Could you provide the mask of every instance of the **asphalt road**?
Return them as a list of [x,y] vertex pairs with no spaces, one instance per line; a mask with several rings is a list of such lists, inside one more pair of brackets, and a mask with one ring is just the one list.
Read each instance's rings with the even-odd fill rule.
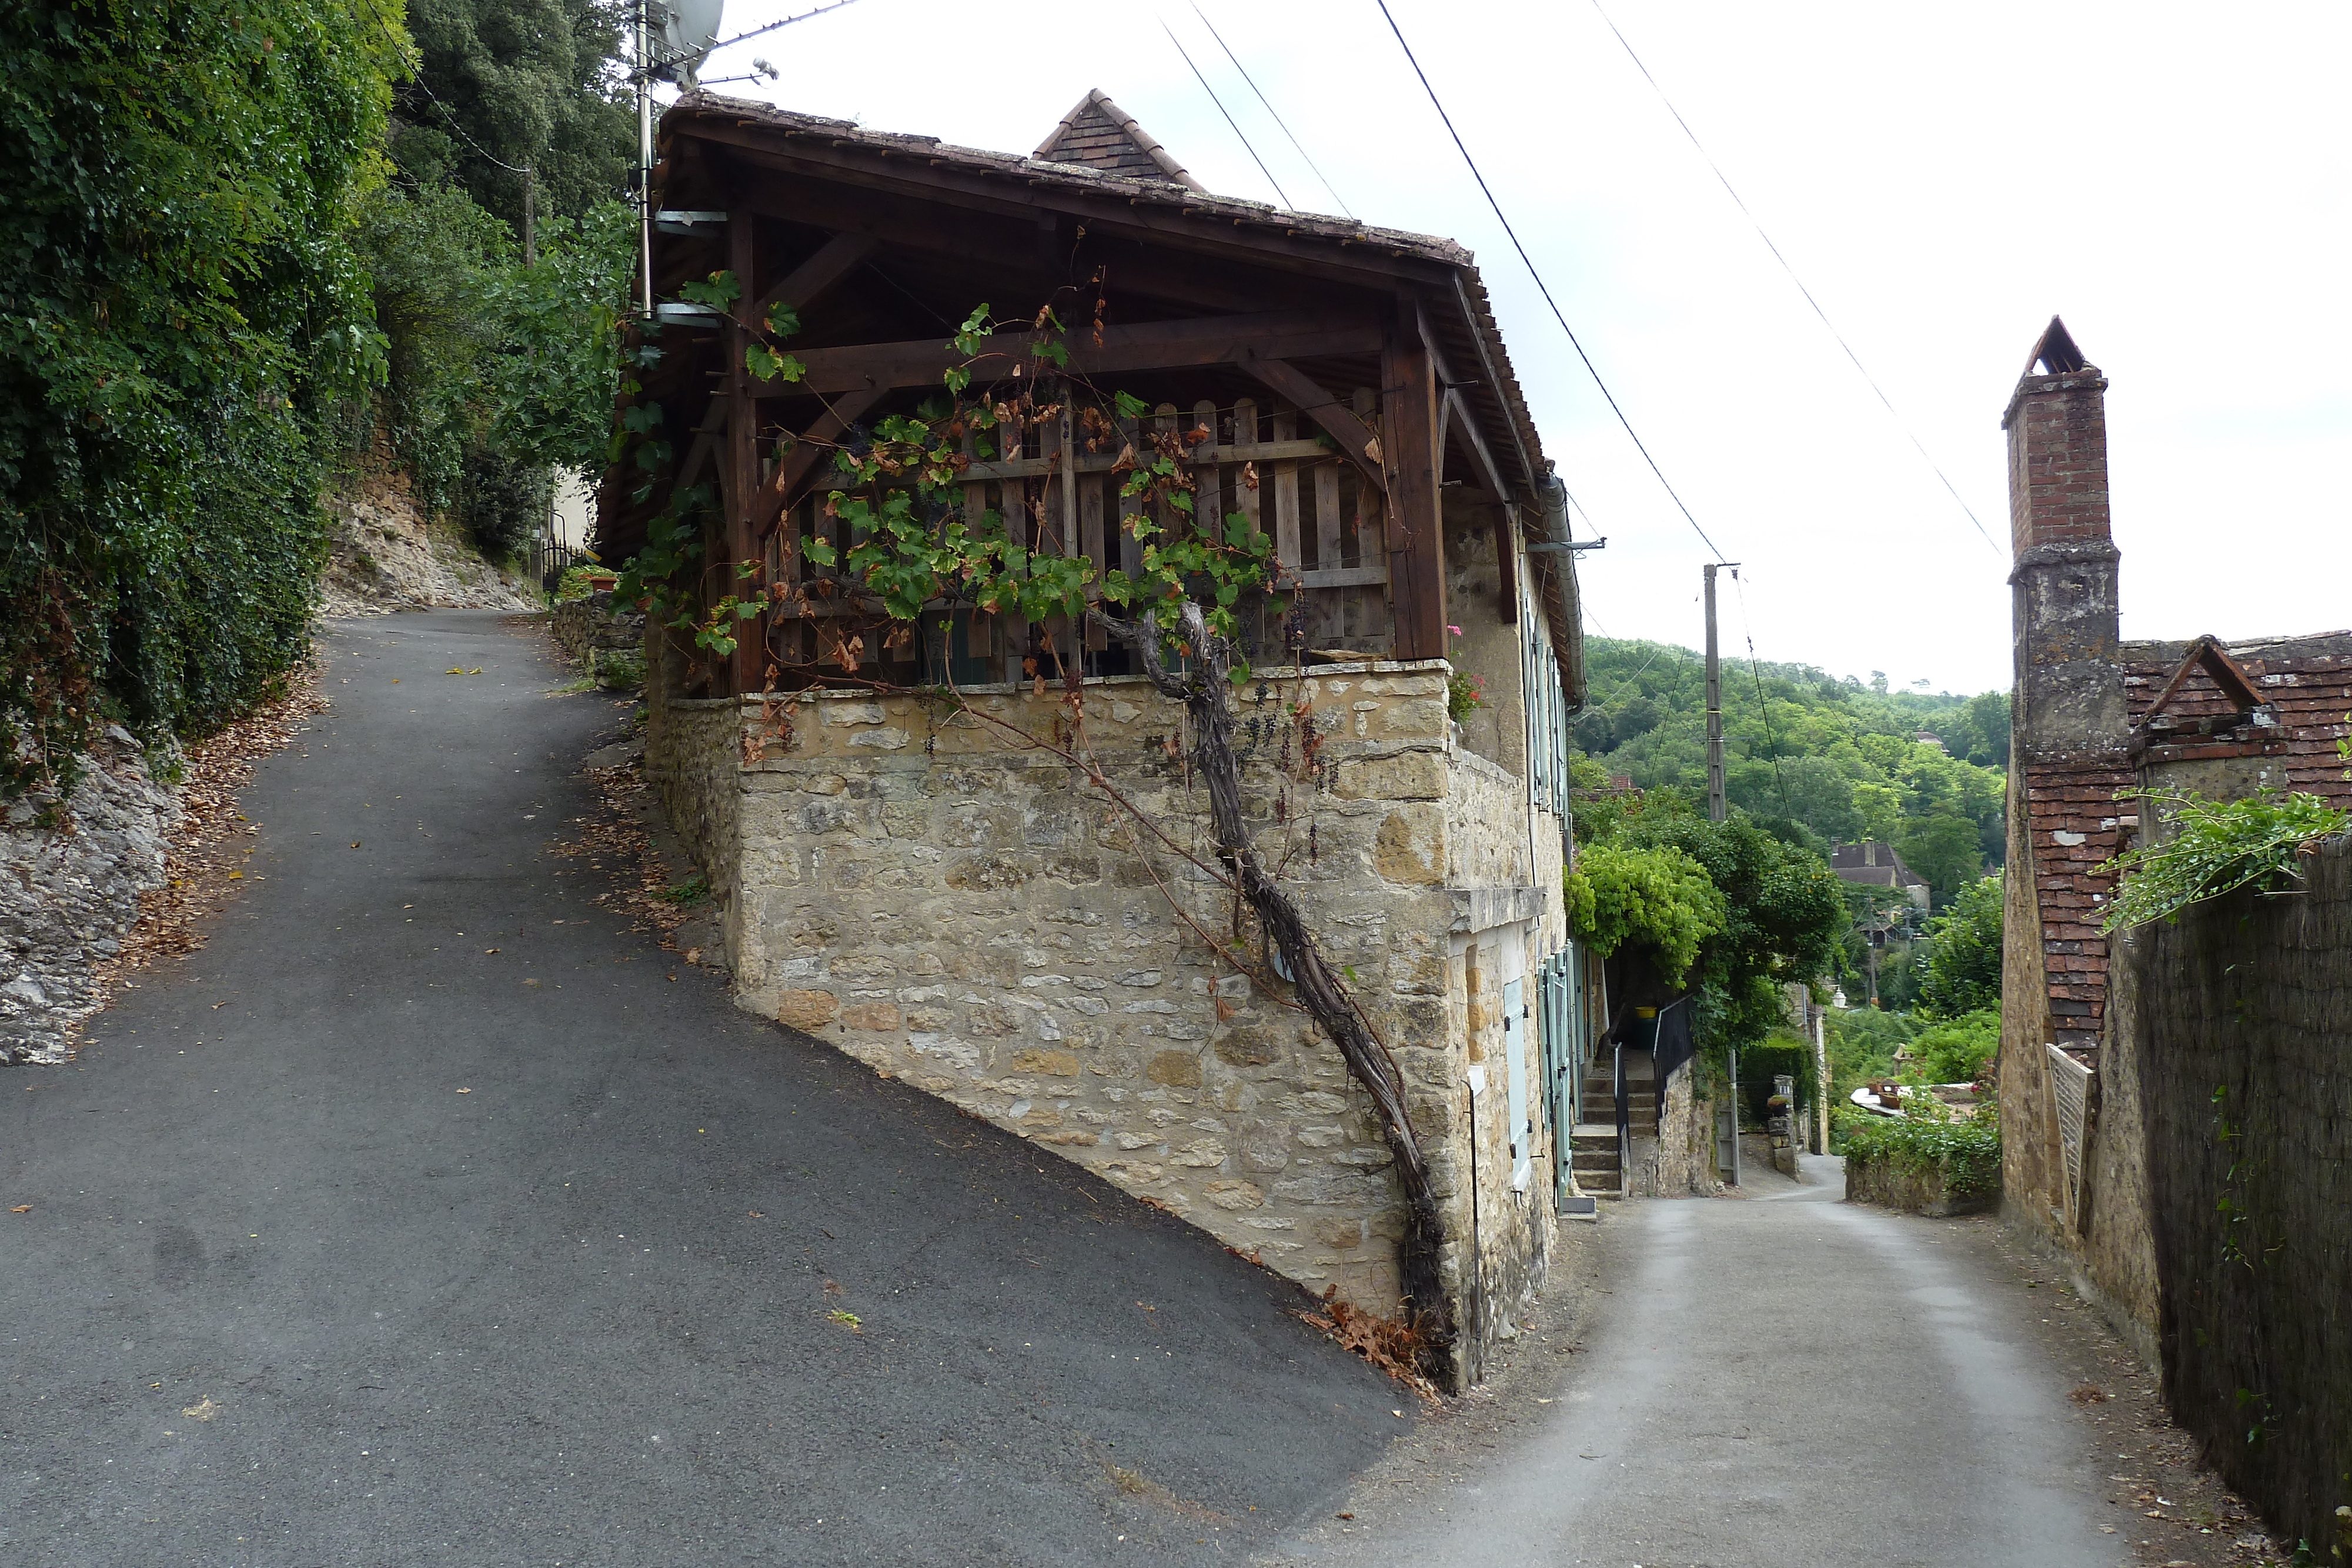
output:
[[2070,1378],[1979,1229],[1843,1203],[1837,1161],[1808,1161],[1820,1184],[1803,1187],[1751,1166],[1753,1199],[1652,1201],[1609,1207],[1595,1242],[1597,1286],[1570,1333],[1577,1351],[1507,1393],[1515,1413],[1456,1443],[1408,1445],[1347,1505],[1348,1523],[1324,1521],[1271,1560],[1318,1568],[1561,1568],[1580,1564],[1624,1568],[2111,1568],[2133,1561],[2105,1479],[2119,1455],[2101,1454],[2064,1399]]
[[589,903],[607,874],[548,853],[593,801],[577,761],[626,716],[604,696],[547,695],[565,675],[537,637],[492,613],[448,612],[334,623],[323,636],[331,711],[260,769],[244,808],[262,826],[247,887],[205,950],[124,992],[73,1065],[0,1073],[0,1563],[37,1565],[1039,1564],[1232,1561],[1331,1501],[1416,1416],[1389,1383],[1287,1315],[1302,1298],[1199,1234],[1009,1136],[731,1007],[719,979],[681,965]]

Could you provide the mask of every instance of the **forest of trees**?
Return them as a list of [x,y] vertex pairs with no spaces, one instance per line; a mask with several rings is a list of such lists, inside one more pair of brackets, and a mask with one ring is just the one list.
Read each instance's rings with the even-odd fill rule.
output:
[[[1800,841],[1824,852],[1833,843],[1869,840],[1890,842],[1933,887],[1940,904],[2000,863],[2005,844],[2004,800],[2010,727],[2010,696],[1998,691],[1966,696],[1889,688],[1885,676],[1836,678],[1813,666],[1726,661],[1722,677],[1728,799],[1760,821],[1787,823]],[[1627,777],[1635,788],[1705,789],[1704,673],[1700,654],[1666,643],[1593,638],[1587,642],[1591,698],[1574,730],[1576,746],[1610,775]],[[1942,747],[1918,739],[1931,732]]]

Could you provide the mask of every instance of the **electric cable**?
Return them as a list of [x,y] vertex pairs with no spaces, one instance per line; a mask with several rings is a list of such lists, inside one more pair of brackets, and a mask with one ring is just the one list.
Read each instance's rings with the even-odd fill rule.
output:
[[1589,374],[1662,486],[1715,559],[1724,559],[1726,552],[1717,547],[1675,489],[1622,410],[1574,332],[1525,246],[1517,235],[1389,10],[1386,0],[1375,0],[1487,202]]
[[1893,419],[1990,547],[2000,552],[1998,544],[1849,344],[1698,138],[1598,0],[1591,0],[1594,8],[1661,101],[1804,299]]
[[1354,214],[1268,99],[1197,4],[1197,0],[1192,0],[1192,8],[1223,52],[1285,134],[1344,214],[1352,219]]
[[1750,656],[1751,673],[1765,728],[1778,790],[1783,809],[1783,815],[1793,821],[1794,816],[1789,803],[1777,750],[1777,738],[1760,680],[1760,672],[1752,636],[1752,629],[1745,603],[1743,580],[1735,568],[1733,577],[1741,612],[1744,636]]
[[1280,199],[1285,209],[1295,210],[1291,202],[1233,118],[1165,20],[1160,18],[1163,30],[1219,110]]

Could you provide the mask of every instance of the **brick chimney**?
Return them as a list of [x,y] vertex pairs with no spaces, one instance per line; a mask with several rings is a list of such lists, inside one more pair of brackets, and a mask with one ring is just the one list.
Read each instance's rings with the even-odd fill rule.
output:
[[2111,535],[2104,401],[2107,382],[2084,357],[2061,319],[2054,316],[2035,347],[2002,420],[2008,442],[2012,521],[2015,745],[2027,759],[2087,758],[2124,751],[2126,725],[2118,649],[2117,552]]

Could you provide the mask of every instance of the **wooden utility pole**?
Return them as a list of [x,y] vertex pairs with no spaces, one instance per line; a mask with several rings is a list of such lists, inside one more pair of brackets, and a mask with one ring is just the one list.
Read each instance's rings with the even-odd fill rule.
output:
[[1722,720],[1716,585],[1718,568],[1728,566],[1736,571],[1738,563],[1717,562],[1704,565],[1706,634],[1705,650],[1706,757],[1708,817],[1711,821],[1723,822],[1727,817],[1722,742]]

